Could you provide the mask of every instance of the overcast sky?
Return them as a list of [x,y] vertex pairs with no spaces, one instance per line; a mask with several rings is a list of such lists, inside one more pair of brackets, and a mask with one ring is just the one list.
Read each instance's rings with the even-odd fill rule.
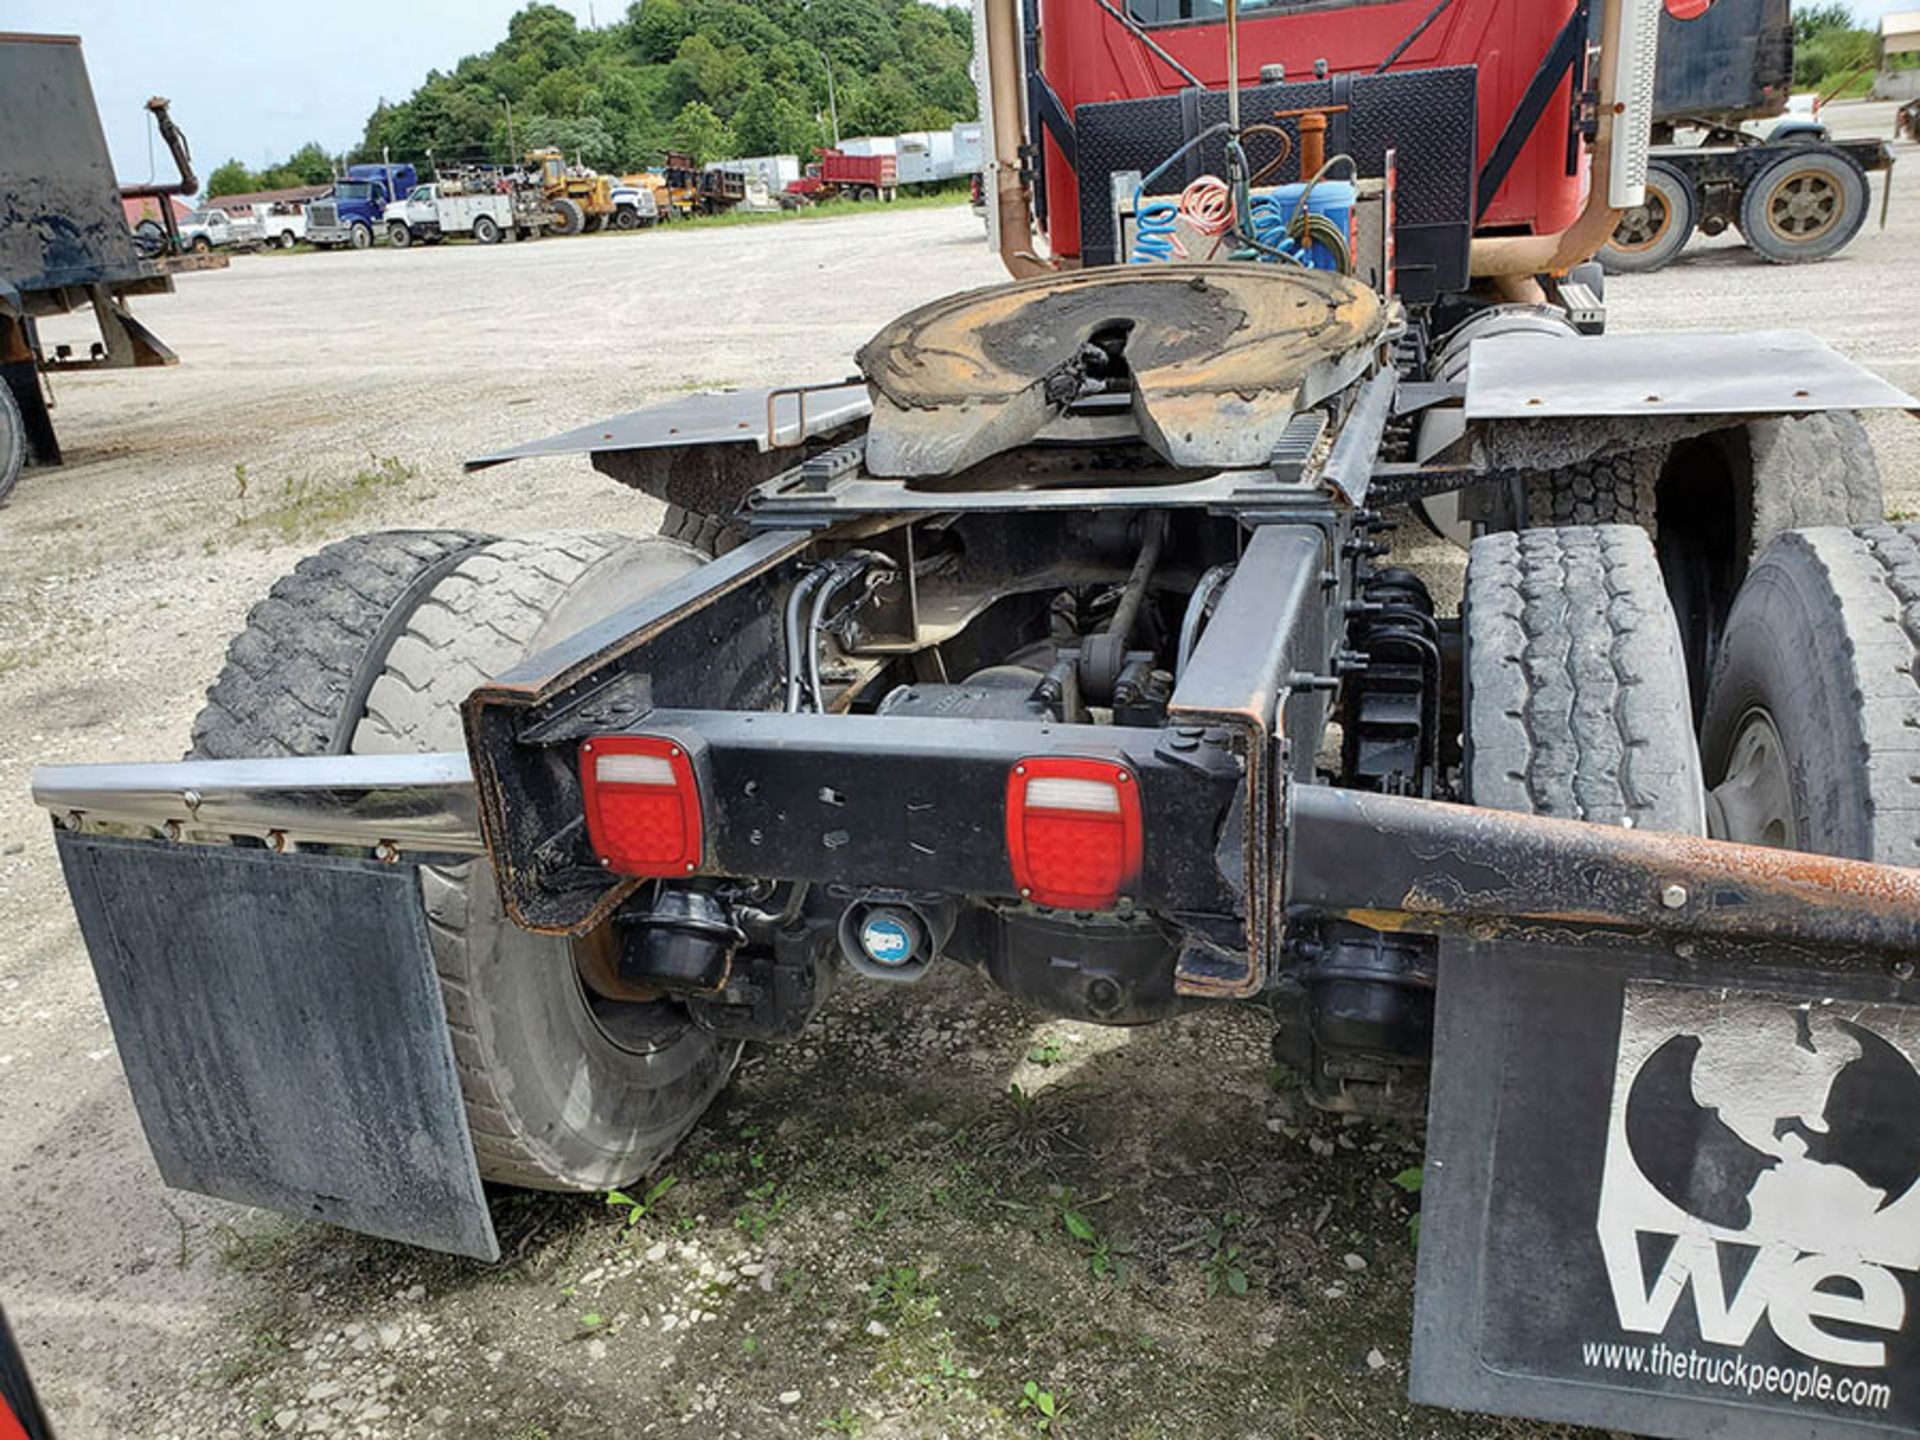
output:
[[[142,103],[156,92],[174,100],[173,114],[189,139],[201,177],[232,156],[255,168],[280,160],[310,138],[337,152],[360,139],[366,118],[379,98],[398,100],[411,92],[431,68],[450,69],[461,57],[492,48],[523,0],[330,0],[314,6],[280,0],[159,0],[4,0],[4,29],[81,34],[98,105],[121,180],[150,179],[149,127]],[[557,0],[582,20],[610,21],[625,12],[625,0]],[[1888,10],[1920,8],[1920,0],[1859,0],[1854,11],[1869,22]],[[163,179],[171,176],[164,149],[155,144],[153,165]]]

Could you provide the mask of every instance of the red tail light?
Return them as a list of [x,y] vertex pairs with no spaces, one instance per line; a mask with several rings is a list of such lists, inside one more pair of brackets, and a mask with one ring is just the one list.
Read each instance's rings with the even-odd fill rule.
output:
[[588,832],[592,847],[607,868],[628,875],[658,877],[688,874],[698,869],[702,853],[702,818],[700,797],[690,758],[679,744],[659,737],[614,735],[582,742],[579,754]]
[[1127,767],[1112,762],[1067,758],[1033,758],[1016,763],[1009,777],[1007,808],[1008,851],[1014,878],[1022,896],[1040,905],[1063,909],[1096,910],[1111,908],[1140,871],[1143,851],[1143,825],[1136,778]]

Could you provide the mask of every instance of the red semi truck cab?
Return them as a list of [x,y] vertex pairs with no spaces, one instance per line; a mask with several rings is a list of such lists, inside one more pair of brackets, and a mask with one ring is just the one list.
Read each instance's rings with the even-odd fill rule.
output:
[[[1434,0],[1244,0],[1240,6],[1239,75],[1241,86],[1254,87],[1268,67],[1283,66],[1287,80],[1312,80],[1323,63],[1328,76],[1369,75],[1382,68],[1403,72],[1462,65],[1478,66],[1476,158],[1482,172],[1500,148],[1504,134],[1558,49],[1575,53],[1551,89],[1532,97],[1539,117],[1476,223],[1480,233],[1554,233],[1572,222],[1585,192],[1585,149],[1570,138],[1576,79],[1584,83],[1587,37],[1574,0],[1455,0],[1424,28]],[[1072,118],[1084,104],[1180,95],[1192,85],[1155,47],[1211,90],[1226,86],[1227,38],[1223,0],[1112,0],[1141,30],[1144,40],[1093,0],[1033,0],[1038,26],[1028,45],[1061,116]],[[1076,172],[1053,125],[1045,138],[1046,233],[1052,253],[1063,258],[1081,255],[1081,214]],[[1247,123],[1272,118],[1249,110]],[[1042,115],[1053,102],[1041,96]]]

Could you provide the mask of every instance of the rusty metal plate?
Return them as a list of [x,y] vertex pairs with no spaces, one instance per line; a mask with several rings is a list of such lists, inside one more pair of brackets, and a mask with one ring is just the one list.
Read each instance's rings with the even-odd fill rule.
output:
[[1256,467],[1266,462],[1305,390],[1318,397],[1326,379],[1372,348],[1384,326],[1383,306],[1373,291],[1348,278],[1300,269],[1250,265],[1177,265],[1081,271],[950,297],[915,311],[886,327],[858,355],[875,395],[866,466],[876,476],[902,477],[951,474],[1030,440],[1078,395],[1088,347],[1100,339],[1121,343],[1133,383],[1134,414],[1143,435],[1172,465],[1190,468]]
[[1464,415],[1470,420],[1722,414],[1800,414],[1831,410],[1915,408],[1920,402],[1837,353],[1813,334],[1792,329],[1740,333],[1679,333],[1582,337],[1547,343],[1526,335],[1492,336],[1471,345]]

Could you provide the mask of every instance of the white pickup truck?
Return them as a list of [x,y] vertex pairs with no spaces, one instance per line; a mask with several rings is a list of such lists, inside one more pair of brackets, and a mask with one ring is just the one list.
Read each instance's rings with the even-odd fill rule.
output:
[[249,215],[231,216],[221,208],[208,208],[197,212],[179,224],[180,243],[183,249],[201,252],[232,246],[253,247],[261,243],[262,231]]
[[390,245],[403,249],[415,242],[435,243],[449,234],[470,234],[478,243],[491,244],[515,233],[516,221],[512,196],[494,193],[448,193],[438,184],[420,184],[405,199],[387,204],[383,217]]

